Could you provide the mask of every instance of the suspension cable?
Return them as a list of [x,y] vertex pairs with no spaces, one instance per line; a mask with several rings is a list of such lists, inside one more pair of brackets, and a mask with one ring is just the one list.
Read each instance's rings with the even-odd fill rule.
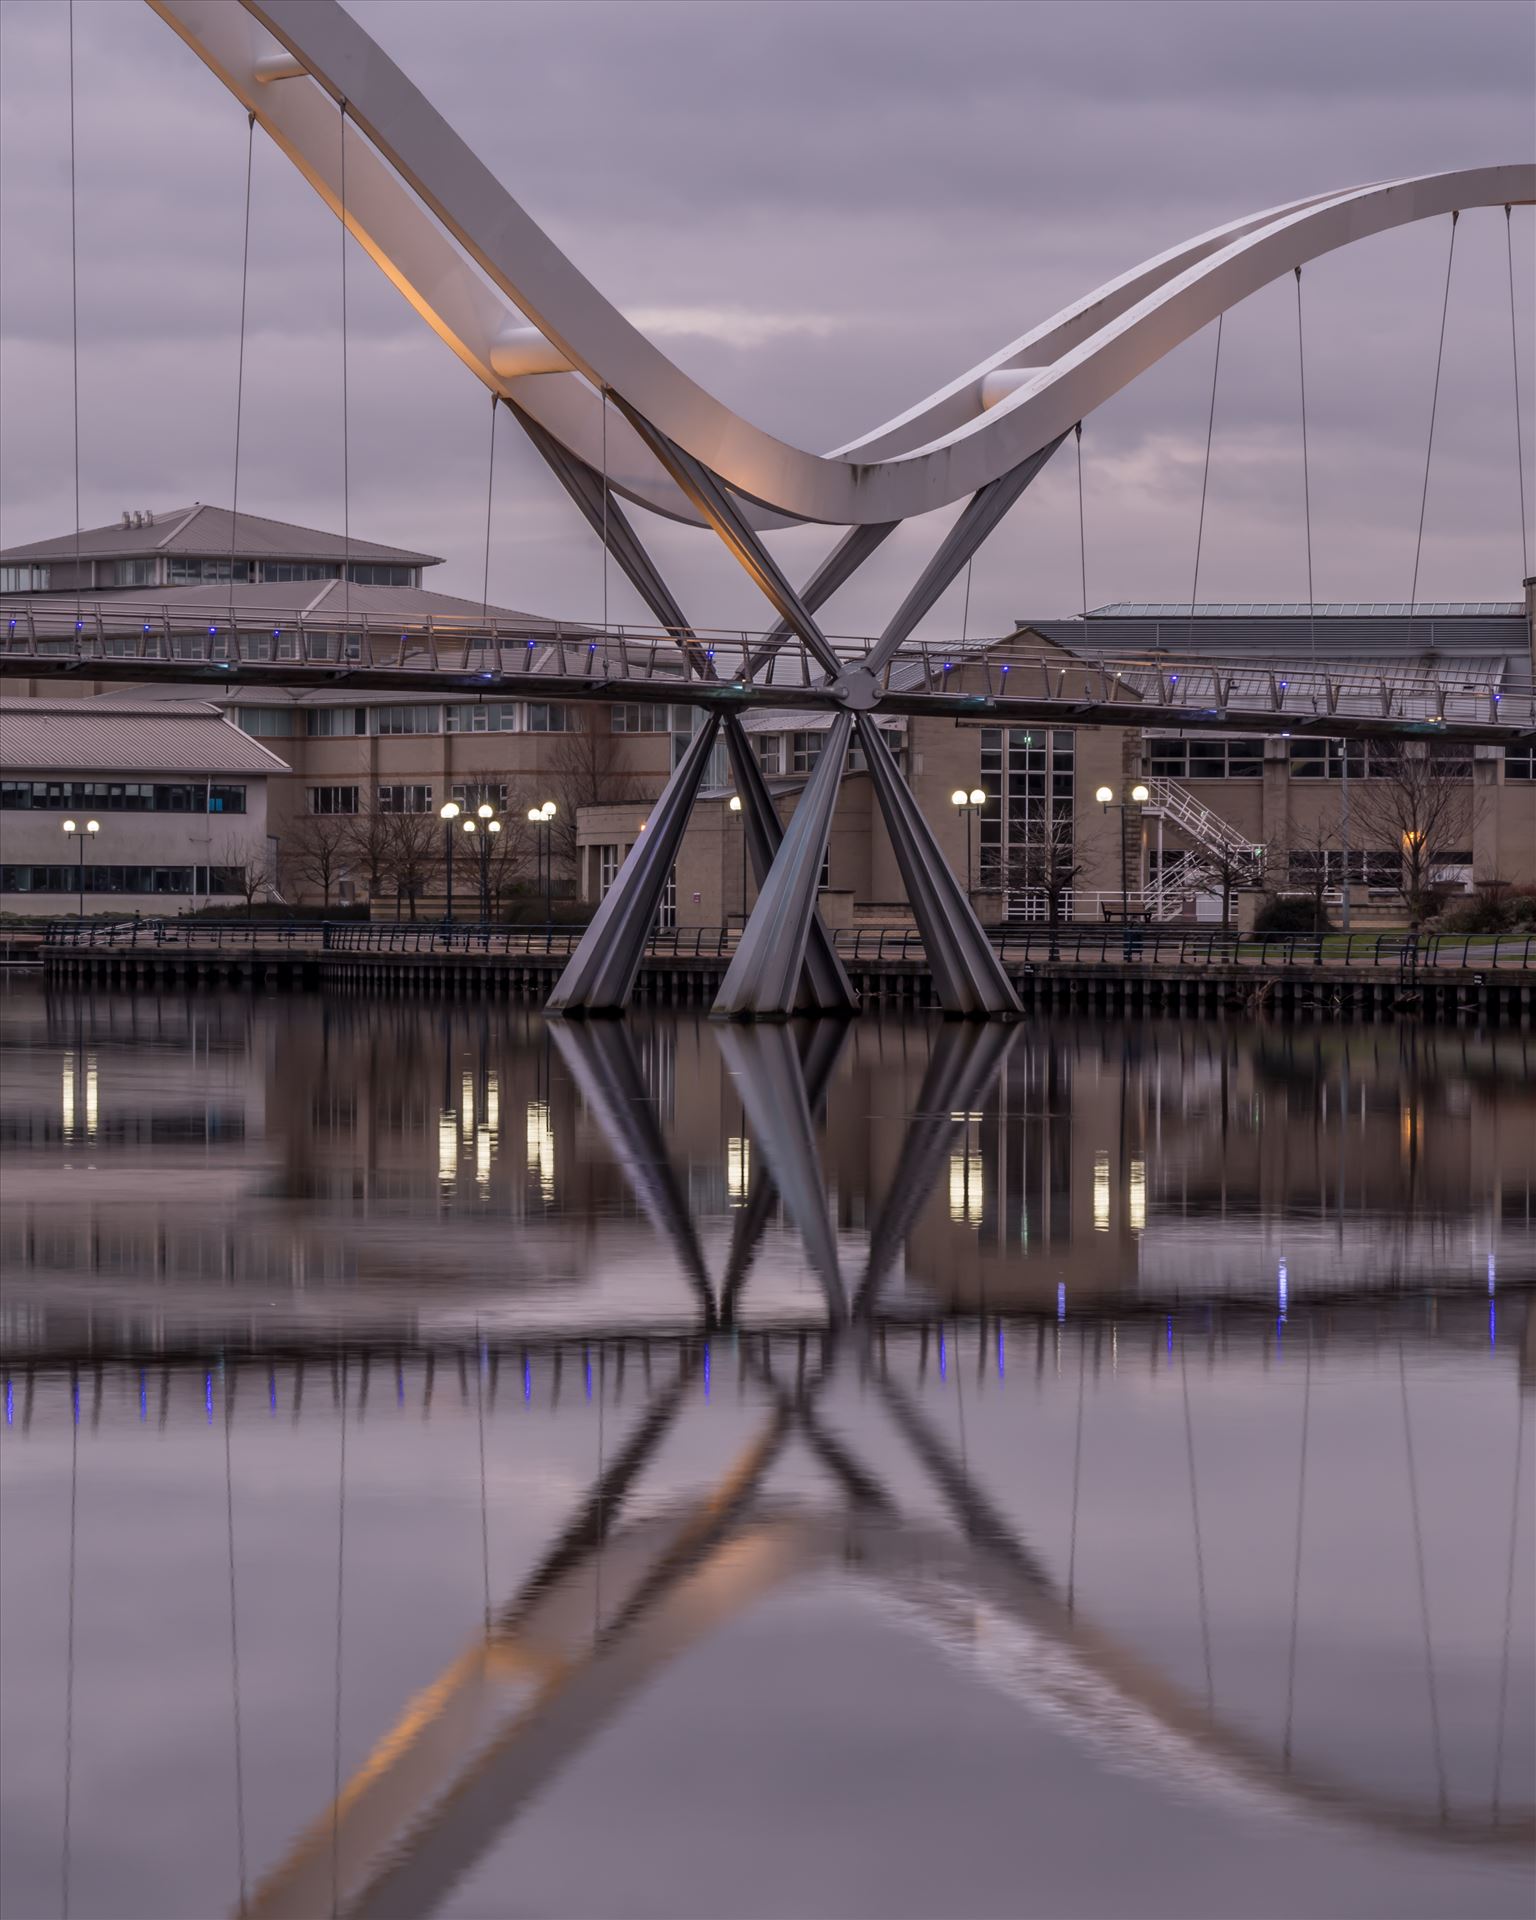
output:
[[340,1360],[338,1521],[333,1729],[333,1797],[331,1813],[331,1914],[339,1914],[339,1830],[340,1808],[344,1597],[344,1548],[346,1472],[347,1358],[344,1351]]
[[339,179],[340,199],[340,280],[341,302],[342,404],[343,505],[344,526],[343,595],[344,621],[350,623],[350,503],[349,468],[348,365],[347,260],[346,140],[347,100],[343,97],[339,103],[340,155]]
[[1314,587],[1306,396],[1302,303],[1302,269],[1299,264],[1295,270],[1302,462],[1303,470],[1310,651],[1314,665],[1316,658],[1315,597]]
[[1193,647],[1195,615],[1198,593],[1198,578],[1202,544],[1213,436],[1218,377],[1224,315],[1218,314],[1207,435],[1191,595],[1189,622],[1189,642]]
[[482,611],[482,624],[488,623],[488,590],[491,547],[492,507],[494,480],[495,433],[500,396],[493,391],[492,395],[488,473],[487,503]]
[[1080,564],[1081,609],[1084,626],[1084,639],[1086,639],[1087,604],[1084,493],[1082,450],[1082,422],[1078,421],[1074,430],[1076,449]]
[[79,426],[79,367],[76,159],[74,0],[69,0],[68,15],[69,129],[70,222],[74,502],[75,512],[75,552],[76,626],[79,631],[82,585]]
[[1522,578],[1529,578],[1531,573],[1527,535],[1527,523],[1523,469],[1523,443],[1521,425],[1517,332],[1512,247],[1511,205],[1505,205],[1506,245],[1510,299],[1512,370],[1514,393],[1514,414],[1519,492],[1520,526],[1522,558]]
[[244,1799],[236,1570],[232,1467],[232,1432],[235,1378],[232,1368],[226,1367],[224,1436],[231,1657],[231,1672],[238,1873],[239,1877],[239,1913],[244,1916],[247,1906],[247,1865]]
[[602,622],[606,638],[608,623],[609,500],[607,436],[608,404],[606,384],[600,389],[601,407],[602,521]]
[[1438,399],[1455,242],[1459,211],[1451,213],[1451,229],[1445,278],[1426,455],[1408,620],[1408,637],[1410,648],[1417,600],[1417,590]]
[[252,172],[255,114],[252,110],[248,115],[248,137],[238,355],[231,514],[229,623],[232,635],[235,628],[235,573],[238,519],[238,499],[243,393],[243,373],[246,335],[249,255],[252,191]]

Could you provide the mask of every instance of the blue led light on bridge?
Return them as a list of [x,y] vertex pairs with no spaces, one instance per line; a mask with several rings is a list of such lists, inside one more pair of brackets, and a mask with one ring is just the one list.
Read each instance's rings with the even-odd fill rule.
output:
[[1165,1338],[1166,1350],[1169,1355],[1173,1353],[1174,1337],[1173,1319],[1170,1315],[1166,1321],[1166,1333]]
[[213,1376],[211,1371],[205,1374],[205,1408],[207,1424],[211,1425],[213,1420]]
[[937,1342],[937,1349],[938,1369],[941,1380],[947,1378],[947,1352],[944,1332],[941,1326],[938,1331]]
[[1288,1263],[1283,1259],[1278,1262],[1277,1275],[1277,1284],[1279,1317],[1282,1324],[1286,1318],[1288,1309]]
[[592,1368],[589,1350],[583,1349],[585,1398],[590,1402],[592,1395]]
[[1006,1376],[1005,1336],[1003,1328],[1000,1323],[997,1330],[996,1341],[996,1358],[997,1376],[1000,1381],[1004,1380]]
[[1495,1300],[1490,1299],[1488,1312],[1489,1342],[1491,1349],[1495,1349],[1497,1344],[1497,1305]]
[[5,1383],[5,1419],[8,1427],[14,1423],[14,1386],[8,1377]]
[[139,1390],[138,1394],[139,1414],[140,1422],[147,1421],[147,1381],[144,1373],[141,1369],[139,1376]]
[[532,1387],[531,1364],[525,1355],[522,1373],[523,1395],[525,1403],[531,1402]]
[[1064,1320],[1066,1316],[1066,1288],[1065,1283],[1059,1283],[1057,1290],[1057,1315],[1058,1321]]
[[702,1379],[704,1397],[707,1403],[710,1397],[711,1377],[711,1352],[709,1342],[703,1343],[702,1356]]
[[269,1373],[268,1390],[269,1413],[275,1415],[277,1408],[277,1387],[275,1373]]
[[1496,1292],[1496,1255],[1491,1251],[1487,1257],[1487,1290],[1490,1296]]
[[73,1420],[75,1425],[79,1424],[80,1410],[80,1395],[78,1381],[72,1383],[71,1395]]

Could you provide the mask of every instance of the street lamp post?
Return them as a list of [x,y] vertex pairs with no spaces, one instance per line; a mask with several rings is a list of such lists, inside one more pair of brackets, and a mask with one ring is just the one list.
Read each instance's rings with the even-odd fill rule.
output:
[[77,863],[78,881],[78,913],[82,921],[84,916],[84,873],[83,868],[85,848],[88,838],[93,838],[100,830],[100,823],[94,819],[87,819],[82,830],[72,818],[62,822],[62,829],[66,836],[72,839],[80,835],[77,841],[78,853]]
[[740,852],[741,866],[741,907],[743,928],[745,928],[747,916],[747,854],[741,798],[739,794],[734,794],[729,798],[728,807],[742,831]]
[[552,824],[558,810],[555,801],[549,800],[540,807],[529,809],[527,817],[536,834],[543,829],[543,841],[536,840],[536,850],[543,869],[547,929],[552,926]]
[[964,814],[966,831],[967,875],[967,897],[971,895],[973,888],[973,818],[985,804],[987,796],[984,790],[978,787],[967,791],[956,789],[951,796],[952,804]]
[[451,801],[440,807],[439,814],[445,825],[447,839],[446,852],[446,888],[445,923],[451,927],[453,919],[453,883],[454,823],[461,811],[457,803]]
[[493,847],[493,837],[502,831],[502,824],[494,815],[494,808],[484,801],[477,809],[475,818],[466,818],[462,823],[462,830],[473,838],[470,843],[479,856],[479,899],[481,923],[488,924],[490,917],[490,864]]
[[1113,791],[1109,786],[1099,786],[1094,796],[1105,813],[1113,809],[1121,815],[1120,828],[1120,857],[1122,905],[1122,920],[1125,957],[1129,960],[1131,952],[1128,894],[1128,865],[1125,842],[1125,829],[1124,816],[1131,806],[1138,808],[1144,806],[1150,797],[1149,788],[1139,783],[1131,788],[1129,802],[1116,801]]

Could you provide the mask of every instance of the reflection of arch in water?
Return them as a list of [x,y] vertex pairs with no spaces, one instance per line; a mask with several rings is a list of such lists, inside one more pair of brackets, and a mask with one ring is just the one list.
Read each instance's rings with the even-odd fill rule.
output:
[[324,1909],[335,1873],[342,1911],[362,1917],[428,1913],[531,1799],[673,1659],[771,1594],[819,1571],[856,1574],[899,1602],[899,1616],[934,1632],[951,1652],[975,1626],[979,1601],[987,1631],[977,1650],[984,1678],[997,1678],[992,1649],[1009,1641],[1005,1685],[1102,1750],[1191,1790],[1239,1795],[1260,1807],[1320,1816],[1407,1839],[1514,1850],[1530,1845],[1536,1815],[1499,1820],[1370,1793],[1287,1763],[1260,1741],[1221,1725],[1201,1705],[1074,1613],[1028,1556],[895,1515],[881,1498],[854,1501],[847,1510],[743,1504],[784,1434],[777,1417],[709,1498],[684,1512],[641,1521],[605,1544],[599,1577],[616,1611],[599,1633],[592,1630],[596,1556],[583,1555],[476,1644],[413,1702],[343,1792],[251,1899],[252,1915],[301,1915]]

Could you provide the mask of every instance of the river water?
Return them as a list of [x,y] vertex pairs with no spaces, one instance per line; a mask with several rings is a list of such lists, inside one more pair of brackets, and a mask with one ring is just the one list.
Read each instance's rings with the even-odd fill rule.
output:
[[22,985],[0,995],[0,1353],[0,1916],[216,1914],[1486,1916],[1531,1911],[1535,1764],[1536,1036],[1510,1029],[1039,1019],[1010,1032],[907,1020],[745,1030],[673,1015],[559,1024],[519,1007],[244,994],[48,994]]

